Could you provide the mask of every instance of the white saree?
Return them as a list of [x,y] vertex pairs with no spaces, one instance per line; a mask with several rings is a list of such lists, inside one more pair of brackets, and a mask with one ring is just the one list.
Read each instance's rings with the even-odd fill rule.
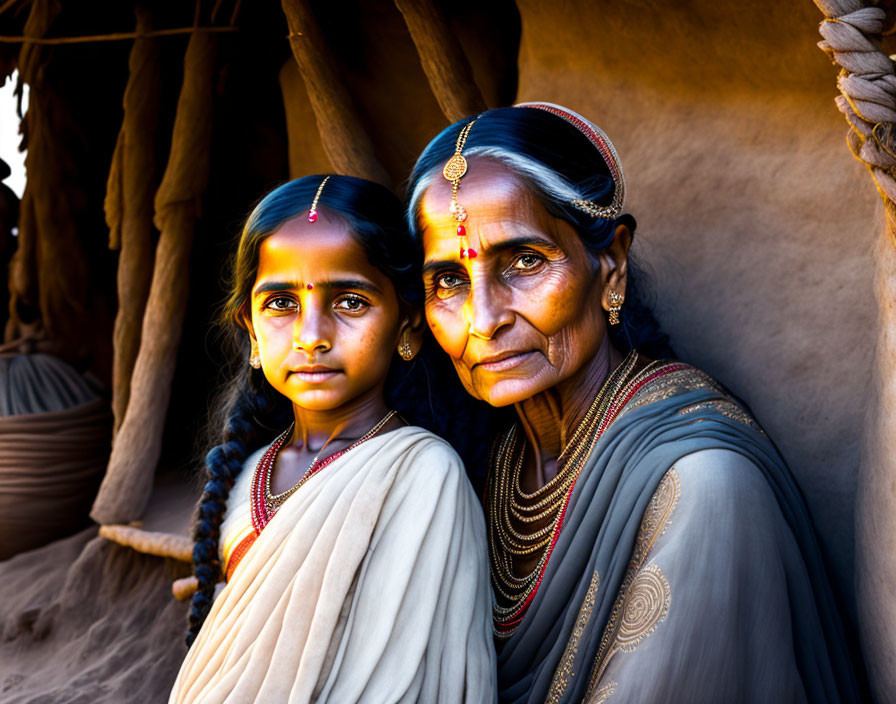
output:
[[[493,702],[496,695],[496,665],[491,633],[490,593],[483,514],[458,457],[446,442],[418,427],[404,427],[371,439],[341,457],[313,477],[285,502],[242,558],[219,597],[182,665],[169,703],[328,702]],[[234,545],[233,535],[248,521],[250,476],[264,448],[248,459],[233,489],[222,531],[222,546]]]

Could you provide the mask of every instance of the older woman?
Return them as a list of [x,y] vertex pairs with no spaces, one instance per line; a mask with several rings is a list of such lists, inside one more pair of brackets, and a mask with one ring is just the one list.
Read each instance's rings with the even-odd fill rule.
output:
[[427,321],[469,393],[495,407],[514,406],[519,419],[495,443],[488,474],[486,505],[502,702],[706,702],[855,701],[858,689],[839,617],[805,503],[775,448],[746,410],[707,375],[683,363],[650,360],[666,348],[651,315],[638,303],[628,251],[636,224],[623,210],[625,187],[621,165],[612,144],[598,128],[572,111],[547,103],[489,111],[446,128],[423,152],[410,179],[412,225],[423,244]]

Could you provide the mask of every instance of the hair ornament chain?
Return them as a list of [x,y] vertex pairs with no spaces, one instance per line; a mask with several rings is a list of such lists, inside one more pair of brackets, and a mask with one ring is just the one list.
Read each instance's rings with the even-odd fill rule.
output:
[[318,217],[318,212],[317,208],[320,197],[324,187],[331,176],[326,176],[321,182],[318,188],[311,205],[307,219],[311,223],[317,222]]
[[449,210],[457,222],[457,235],[460,239],[460,258],[475,258],[478,254],[475,249],[470,247],[466,235],[466,229],[463,223],[467,218],[467,213],[457,200],[457,193],[461,179],[466,173],[468,169],[468,164],[462,153],[465,144],[476,119],[474,118],[461,129],[456,142],[455,153],[444,165],[442,173],[443,177],[452,184],[452,192]]

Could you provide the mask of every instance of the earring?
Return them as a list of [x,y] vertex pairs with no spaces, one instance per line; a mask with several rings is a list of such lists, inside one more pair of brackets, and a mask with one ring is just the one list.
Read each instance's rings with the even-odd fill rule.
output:
[[611,290],[608,295],[610,306],[608,313],[608,321],[610,325],[620,325],[620,317],[619,317],[624,298],[623,294]]
[[404,361],[410,361],[415,355],[409,341],[406,331],[402,336],[402,340],[398,347],[398,353]]
[[260,354],[258,349],[257,342],[253,339],[251,343],[251,349],[249,361],[250,366],[254,368],[254,369],[258,369],[262,366]]

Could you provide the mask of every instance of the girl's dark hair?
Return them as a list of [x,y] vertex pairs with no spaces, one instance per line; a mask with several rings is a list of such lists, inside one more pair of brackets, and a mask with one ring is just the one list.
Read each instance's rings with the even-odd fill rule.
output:
[[[250,292],[256,278],[260,245],[286,222],[307,212],[324,176],[309,176],[283,184],[264,197],[250,214],[241,233],[231,269],[228,296],[219,319],[234,371],[211,409],[209,444],[215,445],[205,458],[206,480],[193,526],[193,559],[198,588],[193,598],[186,641],[190,647],[209,611],[220,575],[219,538],[229,493],[250,454],[273,440],[293,419],[291,403],[269,384],[261,371],[249,366],[249,336],[244,326],[249,317]],[[483,467],[489,437],[495,432],[487,406],[467,396],[446,359],[427,332],[423,347],[411,363],[404,362],[395,353],[386,384],[386,402],[410,423],[430,429],[452,443],[469,467]],[[392,192],[380,185],[354,177],[331,175],[321,193],[317,207],[341,218],[362,246],[370,262],[390,278],[403,305],[421,307],[423,296],[421,273],[422,252],[406,228],[403,204]]]
[[[576,230],[585,246],[593,253],[600,253],[612,243],[617,225],[626,224],[633,235],[637,224],[632,216],[624,213],[615,219],[594,217],[572,205],[572,200],[578,198],[600,205],[609,205],[613,199],[615,183],[608,166],[601,154],[584,133],[561,117],[539,108],[525,107],[496,108],[452,124],[431,141],[419,158],[409,179],[409,225],[413,233],[420,233],[419,208],[423,194],[435,179],[440,178],[443,165],[454,154],[458,135],[465,125],[475,119],[463,149],[463,156],[492,159],[503,164],[528,186],[552,216],[568,221]],[[646,281],[640,267],[629,257],[626,295],[619,326],[608,328],[613,345],[624,352],[634,347],[650,357],[672,356],[668,338],[662,331],[647,305]]]

